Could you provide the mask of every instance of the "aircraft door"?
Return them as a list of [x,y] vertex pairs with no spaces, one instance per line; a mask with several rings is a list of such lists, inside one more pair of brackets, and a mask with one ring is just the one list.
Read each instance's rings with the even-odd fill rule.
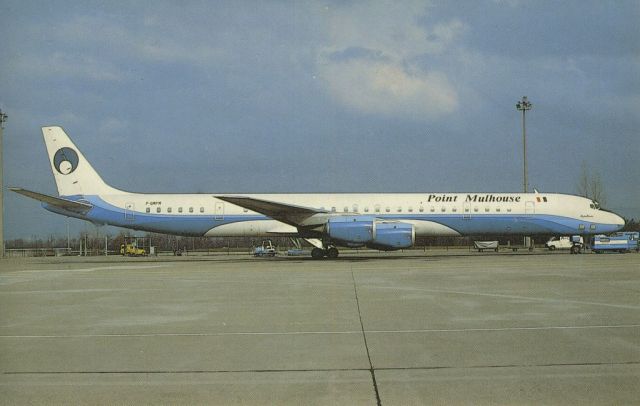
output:
[[535,203],[532,201],[526,201],[525,206],[525,214],[535,214]]
[[214,208],[214,219],[217,220],[223,220],[224,218],[224,203],[222,202],[216,202]]
[[135,204],[132,202],[129,202],[125,203],[125,211],[124,213],[126,222],[127,221],[134,221],[135,219]]

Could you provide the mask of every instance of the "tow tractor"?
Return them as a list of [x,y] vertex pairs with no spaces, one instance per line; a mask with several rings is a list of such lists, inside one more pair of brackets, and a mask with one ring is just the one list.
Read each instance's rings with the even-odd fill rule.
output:
[[148,251],[144,248],[145,244],[145,237],[131,237],[127,236],[124,239],[124,243],[120,247],[120,254],[124,256],[144,256],[148,255]]
[[254,257],[272,257],[276,256],[277,252],[271,240],[264,240],[261,245],[256,247],[253,252]]

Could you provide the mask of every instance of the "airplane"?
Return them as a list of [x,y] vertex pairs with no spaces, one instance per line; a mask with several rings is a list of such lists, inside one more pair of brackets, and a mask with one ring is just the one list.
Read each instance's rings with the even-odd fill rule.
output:
[[417,237],[431,236],[571,234],[601,234],[620,230],[624,225],[624,218],[602,209],[596,201],[575,195],[548,193],[419,193],[295,194],[152,194],[127,192],[108,186],[60,126],[45,126],[42,131],[59,196],[52,196],[20,188],[9,188],[15,192],[40,201],[43,207],[51,212],[88,221],[97,224],[106,224],[131,229],[184,236],[215,237],[262,237],[287,236],[304,239],[312,245],[311,258],[338,258],[338,247],[366,247],[382,250],[398,250],[412,247]]

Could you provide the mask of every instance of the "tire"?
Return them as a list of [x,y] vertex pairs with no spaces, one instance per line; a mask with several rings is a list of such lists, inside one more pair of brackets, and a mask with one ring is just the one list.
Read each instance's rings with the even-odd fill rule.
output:
[[553,251],[557,248],[556,247],[552,245],[553,246],[550,246],[548,247],[549,251]]
[[338,258],[339,254],[339,253],[338,249],[334,247],[330,247],[327,251],[326,256],[331,259],[335,259]]
[[325,255],[324,250],[321,249],[316,247],[317,248],[313,248],[311,252],[311,257],[314,259],[322,259],[324,256]]

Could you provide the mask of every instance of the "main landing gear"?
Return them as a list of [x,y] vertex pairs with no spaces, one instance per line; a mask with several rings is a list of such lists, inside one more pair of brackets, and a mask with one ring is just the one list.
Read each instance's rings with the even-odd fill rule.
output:
[[313,248],[311,252],[311,257],[314,259],[321,259],[325,257],[332,259],[334,259],[338,257],[339,256],[339,252],[337,248],[332,246],[331,245],[328,249],[324,250],[320,248]]

